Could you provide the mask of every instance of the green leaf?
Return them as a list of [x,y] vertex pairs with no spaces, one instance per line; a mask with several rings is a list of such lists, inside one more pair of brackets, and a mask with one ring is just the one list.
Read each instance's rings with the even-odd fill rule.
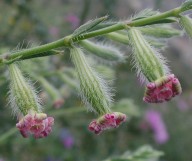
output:
[[74,31],[73,36],[74,37],[76,37],[90,30],[94,27],[96,26],[107,19],[108,17],[109,16],[105,16],[103,17],[97,18],[93,20],[91,20],[81,26]]
[[175,29],[168,25],[164,26],[165,25],[161,26],[163,25],[152,25],[154,26],[140,27],[139,26],[139,30],[145,35],[157,38],[170,38],[174,36],[180,36],[182,32],[179,30]]
[[154,11],[151,9],[146,9],[144,10],[143,10],[137,14],[133,16],[132,20],[136,20],[148,17],[156,15],[160,13],[161,12],[155,11]]

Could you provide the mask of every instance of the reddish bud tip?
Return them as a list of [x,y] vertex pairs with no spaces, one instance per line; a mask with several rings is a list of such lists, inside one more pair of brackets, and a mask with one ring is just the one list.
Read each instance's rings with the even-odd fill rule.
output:
[[116,112],[112,112],[114,113],[109,113],[102,116],[96,120],[93,120],[89,125],[89,130],[95,133],[95,134],[99,134],[103,132],[103,131],[107,129],[116,128],[122,123],[126,121],[126,115],[122,113]]
[[35,139],[42,138],[48,136],[51,131],[52,131],[52,127],[54,123],[54,118],[52,117],[47,117],[47,115],[43,113],[29,113],[21,119],[16,125],[16,126],[20,131],[21,135],[25,138],[27,138],[30,136],[28,135],[33,135]]
[[154,82],[152,82],[148,83],[146,88],[145,95],[143,99],[145,102],[150,103],[160,103],[162,102],[171,100],[171,98],[175,96],[180,94],[182,91],[180,83],[178,79],[172,74],[171,75],[165,76],[159,79]]

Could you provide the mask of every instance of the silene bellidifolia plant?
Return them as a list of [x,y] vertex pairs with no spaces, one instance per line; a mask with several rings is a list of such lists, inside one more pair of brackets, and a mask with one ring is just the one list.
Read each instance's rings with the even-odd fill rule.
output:
[[[170,100],[177,95],[181,94],[182,90],[179,80],[171,71],[168,66],[166,58],[159,52],[166,47],[166,40],[174,36],[182,36],[182,30],[177,30],[170,25],[173,23],[179,23],[186,33],[192,38],[192,19],[188,16],[184,12],[192,9],[192,0],[188,0],[179,7],[163,13],[149,9],[146,9],[133,16],[129,20],[116,22],[108,21],[108,16],[91,20],[78,28],[70,35],[56,41],[43,45],[17,51],[4,55],[0,57],[0,63],[8,67],[10,79],[10,86],[9,99],[13,114],[17,116],[18,120],[16,126],[25,139],[31,135],[36,139],[46,137],[51,133],[54,122],[54,117],[49,117],[43,112],[42,104],[30,80],[23,75],[22,67],[17,62],[39,57],[55,55],[62,52],[59,48],[64,47],[70,49],[70,56],[75,68],[79,82],[79,86],[63,74],[59,76],[70,84],[72,88],[76,88],[79,92],[83,101],[86,105],[88,110],[95,113],[98,117],[89,124],[88,130],[98,135],[107,129],[116,128],[121,124],[126,121],[127,116],[122,113],[111,109],[114,93],[110,83],[96,70],[94,64],[89,60],[88,53],[102,61],[115,64],[123,62],[126,58],[116,46],[107,43],[107,39],[118,43],[118,45],[124,44],[128,46],[132,49],[132,63],[142,84],[146,86],[144,94],[143,101],[147,103],[161,103]],[[56,107],[62,106],[63,101],[53,86],[43,77],[36,77],[31,72],[31,76],[41,83],[49,92],[55,101],[53,105]],[[99,36],[105,37],[105,42],[99,42],[89,38],[94,38]]]

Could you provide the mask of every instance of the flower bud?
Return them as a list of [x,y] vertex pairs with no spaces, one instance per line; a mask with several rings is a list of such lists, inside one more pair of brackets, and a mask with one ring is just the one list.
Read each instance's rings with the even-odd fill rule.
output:
[[152,25],[154,26],[144,27],[140,27],[138,28],[142,33],[143,34],[147,36],[149,36],[157,38],[170,38],[174,36],[179,36],[181,35],[181,31],[178,30],[166,25],[167,26]]
[[133,53],[133,57],[137,71],[137,75],[140,76],[141,81],[147,83],[147,85],[145,95],[143,99],[145,102],[152,103],[158,103],[170,100],[173,97],[181,93],[181,87],[179,82],[177,78],[172,74],[171,75],[169,69],[166,63],[165,58],[152,48],[149,43],[145,40],[140,31],[134,28],[130,28],[132,29],[129,29],[129,37],[131,44],[132,42]]
[[84,41],[80,41],[80,45],[82,46],[88,51],[94,54],[99,57],[100,57],[109,61],[121,61],[123,60],[123,56],[119,50],[120,49],[118,49],[113,46],[108,44],[94,43],[90,41],[86,40],[82,40]]
[[111,102],[111,93],[107,84],[93,69],[90,65],[81,49],[79,48],[73,47],[69,50],[71,51],[71,56],[72,60],[75,65],[78,75],[80,82],[80,89],[82,93],[82,97],[85,103],[89,106],[90,106],[91,111],[93,111],[99,115],[100,117],[96,120],[95,120],[88,126],[93,128],[91,128],[94,133],[101,133],[102,131],[107,129],[116,127],[121,123],[125,121],[124,117],[127,117],[123,114],[115,113],[114,118],[111,120],[116,123],[113,127],[110,123],[109,123],[107,118],[105,118],[105,116],[112,115],[111,108],[110,110]]
[[[126,31],[122,31],[120,32],[115,32],[107,34],[105,36],[110,39],[117,42],[127,45],[131,45],[129,41],[129,39],[127,35],[127,32]],[[146,35],[146,38],[150,44],[156,48],[160,49],[165,47],[166,43],[166,41],[155,41],[157,40]]]
[[179,21],[181,25],[184,29],[187,34],[188,34],[191,39],[192,37],[192,19],[190,17],[186,16],[181,16],[180,19],[180,21]]
[[95,134],[99,134],[103,131],[107,129],[113,128],[117,128],[120,124],[126,121],[126,115],[122,113],[118,112],[114,112],[112,113],[108,113],[102,116],[96,120],[93,120],[89,125],[89,130],[95,133]]
[[72,48],[71,49],[71,56],[72,60],[75,65],[80,82],[80,89],[82,93],[83,100],[91,106],[91,111],[93,111],[100,115],[102,115],[108,112],[110,112],[111,96],[111,94],[108,87],[106,82],[101,78],[99,76],[93,69],[87,61],[85,56],[83,52],[82,52],[80,48],[76,48],[74,47]]
[[11,64],[10,66],[9,64],[10,82],[11,80],[10,89],[10,100],[13,111],[19,118],[20,115],[20,121],[16,125],[16,126],[20,131],[23,137],[27,137],[31,134],[32,135],[36,138],[40,138],[45,137],[51,132],[52,125],[54,124],[54,119],[51,117],[47,117],[47,115],[43,113],[41,113],[41,106],[39,102],[39,100],[35,91],[29,81],[25,79],[20,70],[17,66],[16,64]]

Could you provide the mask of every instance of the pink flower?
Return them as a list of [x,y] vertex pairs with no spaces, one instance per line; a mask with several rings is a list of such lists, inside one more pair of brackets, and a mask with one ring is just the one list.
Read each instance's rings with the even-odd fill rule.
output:
[[160,103],[165,101],[169,101],[171,98],[176,96],[177,95],[181,94],[182,91],[181,86],[179,80],[173,75],[175,74],[173,74],[166,76],[162,77],[154,82],[152,82],[148,83],[146,88],[145,95],[143,99],[145,102],[150,103]]
[[145,119],[149,125],[152,130],[153,130],[154,136],[155,141],[159,144],[161,144],[166,143],[169,138],[168,131],[167,133],[166,127],[160,113],[157,111],[153,110],[149,110],[146,112]]
[[103,132],[103,131],[107,129],[116,128],[122,123],[126,121],[126,115],[122,113],[116,112],[112,112],[114,113],[109,113],[102,116],[96,120],[93,120],[89,125],[89,130],[95,133],[95,134],[99,134]]
[[16,124],[16,126],[20,131],[21,135],[25,138],[28,138],[30,134],[33,135],[34,138],[39,139],[37,138],[42,138],[48,136],[51,131],[52,131],[52,127],[54,123],[54,118],[52,117],[46,117],[48,116],[44,113],[42,113],[30,112],[19,121],[20,122]]
[[70,23],[72,28],[72,29],[76,29],[79,25],[80,21],[78,17],[76,15],[72,14],[71,14],[66,17],[66,21]]

